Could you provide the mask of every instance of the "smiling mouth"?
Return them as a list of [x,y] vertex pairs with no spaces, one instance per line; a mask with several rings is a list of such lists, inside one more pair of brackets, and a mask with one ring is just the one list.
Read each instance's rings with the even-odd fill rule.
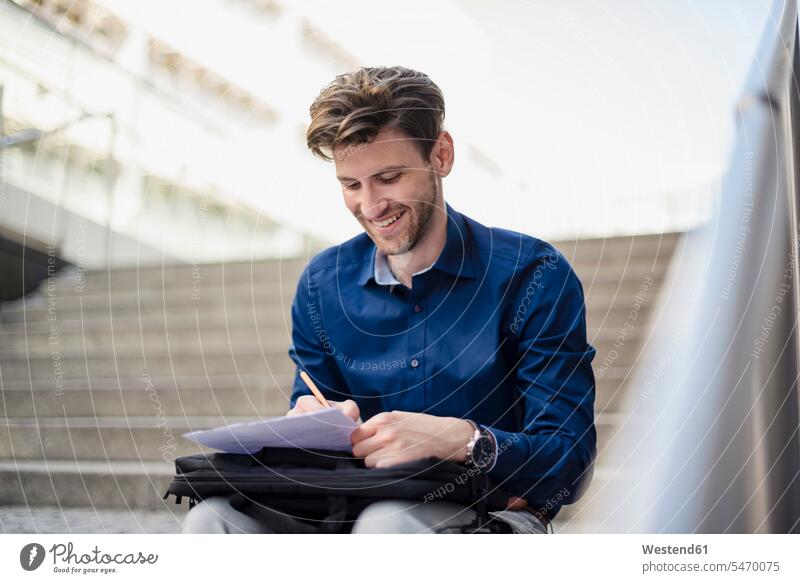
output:
[[380,221],[370,221],[375,225],[380,228],[384,228],[388,227],[394,223],[398,220],[407,212],[403,210],[391,216],[384,220]]

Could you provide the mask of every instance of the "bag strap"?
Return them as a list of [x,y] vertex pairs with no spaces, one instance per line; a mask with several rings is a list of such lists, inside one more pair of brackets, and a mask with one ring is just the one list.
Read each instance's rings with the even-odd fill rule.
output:
[[476,515],[474,519],[471,523],[455,527],[444,527],[437,532],[463,533],[476,534],[508,534],[512,532],[511,525],[502,520],[492,519],[488,511],[488,490],[489,484],[488,477],[483,471],[478,471],[471,475],[470,480],[470,488],[472,497],[475,501],[474,508]]

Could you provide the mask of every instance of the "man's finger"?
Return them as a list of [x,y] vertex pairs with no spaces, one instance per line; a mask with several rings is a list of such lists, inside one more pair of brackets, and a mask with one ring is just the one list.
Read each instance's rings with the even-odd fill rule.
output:
[[369,418],[363,425],[368,428],[377,427],[391,424],[396,421],[397,417],[393,412],[381,412]]
[[347,400],[342,402],[335,402],[334,406],[338,408],[347,416],[354,420],[358,419],[360,413],[359,408],[356,402],[352,400]]
[[412,461],[419,458],[402,454],[394,454],[388,451],[380,450],[370,457],[375,459],[374,468],[389,468],[404,463]]
[[392,452],[385,449],[379,448],[379,449],[366,457],[365,458],[365,466],[373,468],[386,468],[401,463],[402,459],[398,459]]
[[[377,451],[386,446],[386,440],[378,435],[374,434],[353,444],[353,456],[365,458]],[[351,437],[351,443],[352,441],[352,435]]]
[[307,399],[304,399],[304,397],[300,397],[296,402],[295,406],[287,412],[286,416],[292,416],[313,411],[322,408],[322,405],[318,403],[315,398],[312,402]]
[[512,496],[508,499],[507,506],[508,509],[513,509],[518,510],[523,508],[527,505],[527,501],[523,498],[515,496]]
[[357,426],[351,435],[351,443],[354,445],[359,442],[371,437],[377,432],[378,427],[369,426],[365,424],[361,424],[363,425]]

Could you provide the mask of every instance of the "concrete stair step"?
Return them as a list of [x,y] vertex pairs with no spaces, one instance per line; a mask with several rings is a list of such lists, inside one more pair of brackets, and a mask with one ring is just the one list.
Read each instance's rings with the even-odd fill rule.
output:
[[[291,386],[296,370],[291,364],[281,371],[273,371],[269,374],[257,373],[251,374],[240,371],[228,374],[206,374],[202,371],[196,371],[191,374],[173,375],[170,368],[159,370],[149,366],[138,371],[133,375],[121,375],[93,376],[88,379],[85,373],[78,376],[37,375],[33,377],[26,376],[14,379],[4,377],[2,390],[50,390],[58,394],[66,390],[99,387],[121,388],[128,390],[138,390],[152,383],[156,388],[167,387],[187,388],[210,387],[222,389],[241,387],[248,390],[265,388],[269,390],[278,390],[282,387]],[[629,377],[630,367],[611,364],[595,370],[598,393],[616,388]]]
[[[0,371],[3,375],[4,391],[16,389],[27,390],[32,386],[43,386],[59,395],[68,384],[89,388],[99,386],[140,388],[146,383],[141,379],[155,375],[167,378],[172,372],[175,376],[160,386],[189,385],[190,378],[195,387],[220,387],[218,379],[257,379],[261,386],[274,386],[274,379],[293,379],[296,367],[288,356],[280,355],[265,358],[261,355],[222,355],[156,357],[147,359],[147,365],[141,357],[117,355],[116,359],[92,356],[68,358],[62,358],[55,363],[50,357],[20,358],[5,361]],[[597,394],[604,397],[610,392],[616,392],[618,385],[629,376],[632,364],[620,359],[613,361],[607,359],[594,365]]]
[[[142,346],[157,351],[180,346],[193,346],[199,350],[201,345],[207,351],[232,350],[237,351],[242,346],[258,347],[266,351],[279,351],[288,349],[290,339],[289,332],[277,334],[266,328],[260,329],[253,325],[232,326],[225,328],[162,326],[146,327],[126,319],[122,320],[114,318],[113,327],[107,322],[85,321],[82,329],[79,322],[56,322],[57,334],[52,340],[59,347],[75,347],[82,352],[84,347],[88,351],[113,347],[117,350],[141,350]],[[51,331],[49,322],[35,322],[25,325],[21,323],[0,325],[0,350],[30,350],[46,345],[51,349]],[[618,341],[624,342],[626,346],[638,346],[640,330],[645,326],[644,318],[640,318],[629,323],[634,327],[610,326],[591,330],[588,336],[590,343],[598,349],[597,361],[608,352],[603,345],[611,346]],[[590,328],[592,319],[597,315],[590,314]]]
[[91,270],[80,273],[66,274],[74,281],[82,282],[84,287],[106,286],[131,285],[147,286],[157,281],[178,285],[203,285],[203,282],[213,283],[223,281],[244,280],[263,281],[267,280],[278,281],[288,278],[296,281],[311,257],[293,258],[282,260],[250,260],[215,263],[204,263],[196,264],[186,263],[158,266],[132,266],[123,268]]
[[626,278],[615,281],[581,281],[587,301],[594,296],[626,296],[630,297],[643,292],[646,298],[656,297],[664,283],[664,279],[659,273],[656,277],[650,276],[641,279],[633,278]]
[[[243,289],[268,287],[295,286],[306,264],[293,261],[280,266],[269,261],[242,264],[239,268],[227,267],[223,273],[219,264],[201,264],[199,273],[194,271],[190,264],[182,264],[162,272],[159,268],[147,267],[139,269],[116,269],[110,273],[106,270],[79,272],[74,269],[65,269],[50,280],[47,290],[55,294],[88,294],[112,291],[126,293],[133,291],[180,290],[197,290],[202,295],[203,291],[230,287]],[[238,265],[231,262],[230,266]]]
[[76,310],[105,309],[122,310],[133,308],[151,311],[174,308],[212,310],[225,305],[230,307],[243,306],[268,306],[272,309],[279,309],[285,305],[291,305],[295,291],[294,285],[291,289],[277,289],[272,290],[250,289],[229,293],[228,289],[215,289],[214,292],[194,297],[189,293],[161,293],[161,290],[147,290],[139,294],[132,292],[124,293],[119,292],[53,296],[45,294],[2,305],[0,311],[5,314],[16,313],[25,311]]
[[[201,346],[199,342],[187,343],[170,342],[168,352],[149,345],[131,344],[127,347],[109,343],[95,350],[85,350],[81,345],[57,343],[58,355],[61,359],[81,358],[104,359],[139,357],[154,358],[168,356],[173,358],[190,357],[214,357],[231,356],[235,358],[242,356],[262,356],[268,359],[281,358],[288,354],[289,343],[287,338],[282,344],[272,343],[273,349],[258,346],[255,338],[253,342],[239,342],[231,344],[217,341]],[[21,359],[29,359],[52,355],[53,344],[30,342],[24,351],[0,346],[0,362],[6,363]]]
[[[227,289],[216,294],[209,293],[195,300],[191,295],[182,293],[163,293],[159,290],[139,294],[130,292],[126,293],[66,295],[40,295],[0,305],[0,312],[3,316],[3,320],[12,321],[21,314],[29,314],[28,321],[42,313],[46,314],[72,312],[80,314],[109,313],[118,316],[147,313],[159,313],[165,310],[194,311],[244,310],[248,312],[271,310],[286,311],[291,306],[294,295],[294,287],[290,290],[241,290],[229,294]],[[604,291],[586,288],[586,305],[590,310],[612,305],[626,305],[651,301],[658,285],[653,279],[653,283],[642,282],[636,286],[608,286]]]
[[[200,355],[220,357],[226,355],[237,357],[250,354],[261,355],[271,358],[281,358],[288,353],[289,339],[269,336],[265,333],[233,340],[214,338],[206,341],[196,337],[185,340],[176,339],[173,334],[165,335],[143,342],[129,338],[122,343],[117,335],[87,335],[85,341],[76,335],[74,343],[66,340],[59,334],[58,342],[50,343],[45,335],[18,336],[13,344],[0,341],[0,362],[5,363],[26,359],[48,357],[52,359],[54,350],[58,351],[58,358],[106,358],[110,360],[121,357],[145,354],[147,358],[168,355],[172,358]],[[594,366],[631,365],[638,357],[639,343],[623,335],[621,340],[602,340],[592,344],[596,350]]]
[[54,348],[75,350],[79,353],[111,350],[125,352],[146,350],[150,353],[181,350],[192,350],[196,352],[219,352],[236,353],[245,347],[268,352],[286,352],[291,342],[290,334],[276,334],[270,330],[253,328],[209,329],[198,330],[185,328],[137,329],[122,329],[115,324],[113,331],[109,326],[107,330],[90,329],[83,332],[73,329],[62,330],[60,326],[51,338],[51,332],[40,328],[0,332],[0,352],[7,354],[19,353],[23,354],[50,353]]
[[[194,293],[200,301],[205,297],[221,296],[221,289],[250,296],[251,290],[258,295],[272,289],[291,297],[298,282],[302,269],[294,269],[275,275],[259,274],[251,278],[250,273],[226,272],[225,277],[205,278],[197,281],[186,275],[176,277],[173,272],[141,272],[137,280],[136,272],[114,272],[109,281],[106,274],[88,274],[83,280],[68,276],[55,277],[51,288],[46,282],[38,293],[46,297],[91,296],[105,296],[120,293],[131,295],[136,293],[153,296],[163,295],[167,289],[170,293],[192,299]],[[571,264],[587,290],[599,285],[617,284],[621,281],[643,281],[648,278],[660,280],[669,261],[669,256],[634,258],[604,262],[590,261]]]
[[0,460],[0,505],[18,505],[33,506],[56,505],[66,507],[123,508],[142,510],[161,510],[169,512],[179,512],[188,506],[185,501],[182,506],[175,505],[174,498],[162,500],[163,495],[174,474],[174,464],[162,461],[145,462],[139,461],[75,460],[38,460]]
[[296,368],[287,354],[263,354],[256,352],[233,354],[205,354],[187,353],[176,355],[162,354],[145,358],[140,354],[119,352],[112,357],[95,353],[78,356],[40,356],[4,358],[2,364],[3,379],[9,381],[46,380],[59,375],[65,378],[112,378],[120,376],[131,377],[139,376],[149,371],[171,373],[177,376],[190,375],[234,375],[238,374],[259,375],[266,379],[271,375],[292,372]]
[[567,241],[552,242],[554,246],[561,251],[571,264],[581,265],[603,263],[616,263],[631,260],[659,258],[672,256],[679,241],[680,234],[667,234],[663,235],[652,235],[632,237],[597,239],[575,239]]
[[[608,529],[601,524],[594,524],[589,522],[592,512],[597,503],[598,498],[620,473],[629,479],[632,484],[642,477],[630,470],[620,469],[607,455],[614,442],[613,435],[617,435],[623,423],[635,423],[636,415],[629,413],[617,413],[613,432],[607,432],[603,441],[598,440],[598,455],[592,482],[580,500],[575,504],[562,507],[557,517],[554,525],[556,533],[602,533]],[[619,512],[626,512],[624,494],[619,496],[620,505]]]
[[176,457],[208,450],[181,436],[187,432],[211,428],[223,425],[256,420],[267,416],[234,416],[230,415],[205,417],[159,416],[155,411],[152,415],[141,417],[49,417],[0,419],[0,459],[123,460],[156,460],[171,461]]
[[[112,358],[116,355],[132,353],[161,354],[195,354],[286,353],[291,343],[290,329],[276,328],[237,327],[223,328],[193,328],[168,326],[157,328],[122,328],[115,319],[104,327],[89,324],[82,330],[55,322],[52,329],[32,323],[26,327],[15,326],[0,333],[0,361],[22,357],[52,356],[55,351],[62,356],[82,356],[87,354]],[[621,306],[590,312],[587,317],[590,326],[596,321],[604,322],[603,331],[615,333],[605,340],[597,335],[598,329],[591,330],[588,339],[597,350],[597,361],[614,352],[624,363],[638,347],[637,341],[632,338],[632,334],[643,327],[650,310],[649,306],[639,306],[635,309]]]
[[596,356],[592,363],[595,371],[605,370],[609,366],[615,365],[628,367],[637,362],[642,361],[645,357],[640,353],[641,348],[641,344],[631,341],[626,341],[624,345],[619,349],[616,342],[607,341],[593,344],[596,350]]
[[[8,417],[31,416],[35,399],[38,415],[48,415],[47,411],[56,411],[57,415],[63,415],[63,408],[69,404],[68,414],[85,415],[117,415],[124,411],[133,414],[137,409],[119,409],[122,405],[136,407],[148,413],[152,412],[153,404],[143,400],[148,393],[157,392],[165,410],[190,415],[204,415],[217,412],[215,401],[206,397],[212,389],[218,401],[227,403],[232,409],[221,407],[223,414],[238,413],[237,406],[244,406],[246,395],[263,394],[264,413],[269,412],[272,404],[284,399],[288,403],[295,372],[292,367],[283,372],[267,376],[259,374],[201,375],[170,376],[168,370],[159,374],[147,372],[133,377],[73,378],[20,379],[3,383],[2,395],[6,401],[5,410]],[[596,387],[595,411],[615,411],[619,408],[626,393],[626,384],[632,375],[629,366],[613,366],[595,367]],[[140,395],[133,397],[116,395],[121,391]]]
[[[264,415],[235,416],[231,415],[201,417],[165,416],[153,415],[141,417],[49,417],[0,419],[0,459],[21,460],[25,459],[98,460],[158,460],[171,461],[176,457],[208,450],[180,436],[187,432],[229,424],[269,418]],[[616,413],[597,414],[598,449],[614,436],[620,413]]]
[[[84,337],[100,344],[111,343],[111,339],[124,338],[129,342],[137,342],[141,335],[150,339],[160,337],[164,339],[194,341],[200,338],[205,342],[226,342],[229,336],[234,339],[266,342],[266,338],[284,339],[287,350],[290,343],[291,323],[290,314],[277,326],[260,317],[235,317],[224,318],[214,317],[180,318],[170,317],[167,322],[162,314],[157,316],[129,317],[113,317],[113,323],[107,319],[66,320],[23,322],[0,322],[0,347],[25,346],[25,338],[38,335],[40,339],[53,333],[59,338],[65,334],[81,339],[81,345]],[[599,337],[617,337],[626,330],[631,334],[630,327],[624,329],[625,323],[633,325],[636,329],[645,327],[649,313],[643,313],[632,323],[628,309],[619,309],[616,314],[598,313],[587,313],[587,337],[593,344]]]
[[[130,379],[93,380],[90,387],[86,380],[70,380],[60,387],[54,387],[53,383],[19,383],[3,386],[0,416],[7,418],[47,416],[107,417],[118,416],[141,416],[154,415],[161,411],[168,415],[196,416],[231,415],[281,415],[288,407],[294,372],[275,376],[275,380],[256,377],[242,377],[241,381],[228,377],[188,380],[184,377],[174,379],[155,379],[151,377]],[[629,369],[619,366],[610,375],[618,378],[603,377],[597,379],[595,409],[597,413],[619,411],[628,390],[624,379]]]
[[602,283],[626,281],[634,281],[643,282],[649,279],[659,282],[663,280],[665,271],[672,257],[664,256],[656,258],[635,259],[607,264],[603,262],[597,262],[575,266],[574,270],[580,279],[585,289],[591,289],[595,283]]
[[[50,300],[63,307],[79,306],[82,299],[84,306],[100,304],[108,306],[109,295],[114,305],[141,305],[156,306],[171,305],[182,302],[202,307],[215,301],[222,302],[225,297],[229,303],[245,302],[249,304],[267,297],[291,303],[298,283],[297,279],[280,282],[223,281],[211,283],[205,282],[202,287],[196,289],[189,285],[176,285],[169,282],[147,287],[133,287],[127,284],[116,289],[85,287],[78,291],[71,285],[67,285],[57,277],[54,289],[46,285],[33,294],[19,300],[2,304],[2,310],[17,311],[39,307],[47,307]],[[597,270],[593,267],[588,273],[589,279],[582,281],[587,297],[593,294],[606,295],[637,293],[647,277],[625,277],[614,279],[593,277]],[[648,276],[654,281],[646,285],[655,290],[663,281],[662,273]]]
[[[183,282],[211,282],[224,280],[247,279],[257,280],[281,278],[290,275],[299,275],[311,257],[280,260],[235,261],[220,263],[180,264],[157,266],[135,266],[123,269],[86,271],[78,275],[84,286],[98,284],[137,283],[141,285],[151,281],[163,281],[179,284]],[[598,239],[585,239],[554,242],[554,246],[561,250],[576,268],[606,260],[612,264],[623,261],[671,255],[677,241],[678,234]]]
[[595,414],[610,414],[619,412],[623,409],[625,401],[631,391],[628,381],[616,381],[602,380],[596,382]]
[[556,534],[565,534],[578,532],[587,527],[585,520],[587,513],[587,509],[590,508],[596,493],[600,491],[610,480],[614,472],[614,468],[608,465],[602,465],[596,464],[591,483],[586,491],[577,503],[563,506],[556,517],[553,524],[554,530]]
[[217,322],[228,320],[240,321],[281,322],[290,317],[291,303],[283,305],[270,302],[254,305],[231,304],[227,306],[223,304],[203,307],[190,304],[146,309],[137,305],[81,307],[62,307],[57,305],[52,309],[38,307],[26,310],[3,309],[0,313],[3,322],[32,322],[47,321],[51,323],[72,320],[84,321],[91,320],[115,320],[119,318],[134,318],[138,320],[173,321],[200,319],[211,319]]
[[82,333],[91,332],[152,331],[195,331],[199,330],[203,333],[218,333],[224,337],[227,330],[256,330],[260,329],[264,332],[271,330],[277,325],[288,334],[291,329],[291,318],[288,308],[285,314],[268,313],[264,315],[257,313],[244,313],[238,310],[227,314],[202,312],[177,314],[172,310],[163,310],[156,314],[146,311],[141,316],[121,316],[115,313],[110,318],[107,309],[102,317],[59,318],[57,314],[54,320],[39,319],[26,321],[20,316],[15,316],[12,321],[4,321],[0,312],[0,331],[4,334],[49,333],[55,330],[57,334],[63,331]]
[[[159,301],[165,297],[174,296],[201,302],[207,299],[234,296],[246,297],[267,295],[276,296],[287,295],[292,296],[297,287],[302,270],[293,270],[281,273],[279,277],[264,277],[257,274],[253,277],[233,277],[229,274],[222,278],[196,280],[191,278],[174,279],[158,274],[143,275],[137,280],[115,273],[109,281],[106,277],[88,279],[62,273],[45,283],[38,291],[39,296],[59,299],[104,297],[109,295],[118,296],[135,302],[148,300]],[[581,277],[587,276],[592,279],[594,274],[608,270],[624,276],[616,279],[613,283],[635,279],[628,276],[632,273],[655,271],[655,276],[659,276],[671,258],[670,254],[654,255],[645,254],[606,259],[591,258],[581,262],[569,262]],[[27,298],[33,300],[35,296]]]
[[[287,304],[282,311],[273,306],[252,308],[245,306],[218,306],[213,309],[202,310],[191,306],[154,310],[144,310],[137,306],[127,306],[111,310],[107,308],[74,308],[56,309],[51,311],[38,309],[20,312],[10,311],[0,312],[0,325],[4,328],[8,325],[45,323],[39,328],[49,330],[54,326],[61,327],[64,323],[72,322],[85,325],[91,322],[90,326],[110,328],[112,321],[116,330],[118,324],[123,328],[161,328],[168,326],[207,328],[220,328],[224,330],[226,325],[241,326],[251,324],[262,326],[273,326],[285,323],[289,329],[291,325],[291,304]],[[9,325],[9,331],[13,330]]]
[[638,326],[643,326],[647,325],[648,319],[653,311],[653,304],[643,304],[636,308],[631,306],[611,307],[605,309],[591,310],[587,312],[586,316],[588,331],[589,338],[598,331],[606,329],[618,329],[627,324]]
[[[249,311],[265,308],[283,310],[292,305],[296,286],[259,288],[248,286],[216,287],[195,296],[191,290],[159,289],[133,290],[86,294],[62,293],[57,295],[47,292],[35,294],[14,302],[1,304],[0,313],[4,315],[41,312],[66,311],[112,310],[117,315],[123,315],[126,311],[135,310],[136,315],[143,311],[160,311],[166,308],[173,309],[212,311],[223,306],[230,308],[244,308]],[[586,303],[589,307],[618,303],[632,303],[639,294],[646,300],[648,296],[655,293],[660,283],[653,279],[652,283],[633,281],[636,285],[617,285],[622,282],[629,283],[629,279],[611,283],[593,285],[591,280],[585,280]]]
[[85,534],[146,534],[150,535],[167,534],[180,534],[189,504],[175,505],[171,511],[130,508],[99,508],[95,506],[67,506],[55,504],[30,505],[22,504],[4,505],[0,507],[0,534],[26,534],[41,533],[66,535]]
[[[278,327],[291,331],[291,319],[290,304],[281,310],[276,307],[262,306],[245,306],[217,307],[212,310],[200,310],[192,306],[143,311],[139,306],[127,306],[111,310],[107,308],[65,309],[46,310],[8,311],[0,313],[1,326],[10,332],[27,330],[30,325],[43,324],[33,331],[51,331],[67,324],[67,329],[98,329],[139,328],[188,327],[193,326],[200,329],[221,328],[254,324],[263,327]],[[599,320],[607,325],[625,321],[634,307],[634,302],[628,298],[621,298],[611,305],[606,302],[589,298],[587,315],[590,320]],[[649,302],[640,304],[638,311],[645,316],[651,305]],[[69,322],[78,322],[78,326],[69,326]]]
[[254,285],[244,284],[207,286],[196,292],[190,288],[147,288],[139,289],[131,288],[117,291],[93,290],[77,293],[72,290],[61,290],[53,294],[47,289],[3,305],[2,311],[19,311],[27,309],[46,309],[51,305],[60,308],[95,307],[142,306],[150,309],[168,306],[192,305],[202,309],[215,305],[258,304],[263,302],[278,303],[291,303],[296,290],[297,281],[280,285],[272,283]]
[[262,387],[257,389],[225,386],[211,388],[199,386],[186,388],[167,386],[157,387],[152,383],[141,382],[140,387],[124,389],[104,384],[98,387],[65,389],[57,392],[49,388],[41,389],[3,389],[0,405],[0,416],[5,418],[63,416],[92,417],[167,415],[193,416],[262,415],[272,416],[284,414],[288,408],[292,384],[286,384],[283,390],[269,389]]
[[131,377],[118,377],[94,378],[89,382],[84,378],[61,378],[57,379],[4,381],[3,391],[20,390],[33,390],[38,391],[51,390],[58,394],[64,391],[97,388],[101,390],[109,389],[126,390],[144,390],[151,385],[159,391],[163,388],[192,389],[211,387],[222,390],[242,389],[247,391],[268,390],[279,390],[283,387],[291,386],[295,373],[293,369],[290,374],[284,374],[268,376],[239,374],[229,375],[205,375],[201,373],[193,375],[172,376],[168,370],[161,374],[146,371],[139,375]]

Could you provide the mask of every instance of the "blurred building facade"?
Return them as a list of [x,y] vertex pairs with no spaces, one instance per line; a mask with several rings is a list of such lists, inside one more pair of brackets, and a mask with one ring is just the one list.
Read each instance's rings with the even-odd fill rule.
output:
[[[214,261],[294,256],[322,246],[322,242],[294,227],[279,223],[270,212],[277,186],[269,180],[271,168],[281,163],[279,148],[304,149],[302,122],[283,115],[286,103],[274,102],[232,79],[170,38],[170,31],[153,31],[143,22],[114,10],[114,3],[91,0],[5,0],[0,3],[0,77],[4,142],[1,151],[3,194],[0,224],[5,238],[88,269],[111,266]],[[280,57],[328,69],[331,77],[347,54],[322,36],[313,36],[313,26],[305,19],[286,14],[278,1],[221,2],[255,30],[265,30],[281,44]],[[299,30],[297,43],[286,43],[284,38]],[[311,33],[312,40],[304,43],[302,35]],[[314,49],[324,56],[314,60]]]

